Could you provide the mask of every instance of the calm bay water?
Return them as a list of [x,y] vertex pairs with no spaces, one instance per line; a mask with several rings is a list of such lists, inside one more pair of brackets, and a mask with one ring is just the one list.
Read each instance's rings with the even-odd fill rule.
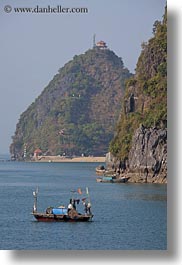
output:
[[[95,167],[99,164],[95,163],[34,163],[0,162],[0,210],[1,214],[0,223],[0,249],[27,249],[29,250],[38,249],[42,250],[47,249],[54,250],[58,249],[87,250],[91,249],[95,250],[153,250],[165,250],[167,246],[167,189],[166,185],[153,184],[120,184],[96,183]],[[31,214],[33,203],[32,191],[38,186],[39,187],[38,210],[43,211],[49,206],[57,206],[63,204],[67,206],[71,195],[70,190],[74,190],[80,187],[85,191],[85,187],[89,187],[92,205],[92,210],[94,215],[93,222],[79,223],[45,223],[37,222]],[[78,205],[81,212],[82,210],[82,205]]]

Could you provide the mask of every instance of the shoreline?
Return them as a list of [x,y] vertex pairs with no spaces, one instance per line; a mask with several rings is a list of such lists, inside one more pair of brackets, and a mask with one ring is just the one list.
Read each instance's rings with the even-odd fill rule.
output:
[[72,162],[78,163],[85,162],[93,163],[96,162],[105,163],[106,158],[104,157],[75,157],[71,158],[56,156],[38,156],[38,157],[31,161],[32,162],[53,162],[60,163],[69,162],[67,163]]

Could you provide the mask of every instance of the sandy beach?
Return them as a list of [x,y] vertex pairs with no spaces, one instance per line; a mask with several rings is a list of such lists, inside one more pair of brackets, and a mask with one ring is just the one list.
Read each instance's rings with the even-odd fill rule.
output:
[[58,156],[38,156],[35,160],[35,162],[92,162],[90,163],[97,162],[104,163],[105,161],[105,157],[76,157],[70,158]]

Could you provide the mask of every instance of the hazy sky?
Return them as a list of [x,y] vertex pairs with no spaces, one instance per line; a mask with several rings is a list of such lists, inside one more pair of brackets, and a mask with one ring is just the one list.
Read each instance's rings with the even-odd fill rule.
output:
[[[80,54],[92,47],[94,32],[96,35],[96,41],[105,40],[110,49],[123,59],[124,64],[133,74],[138,57],[141,51],[141,43],[148,40],[152,35],[152,28],[155,20],[161,20],[164,10],[166,0],[69,0],[65,1],[57,0],[29,0],[25,1],[17,0],[0,0],[0,67],[0,90],[1,94],[0,99],[0,153],[8,153],[12,135],[14,134],[17,123],[21,113],[31,104],[62,66],[68,61],[72,59],[75,54]],[[84,14],[38,13],[15,13],[14,8],[25,7],[36,8],[38,4],[39,7],[56,7],[58,4],[65,8],[82,7],[87,7],[89,12]],[[7,14],[3,9],[8,5],[6,8],[9,12],[11,5],[12,11]]]

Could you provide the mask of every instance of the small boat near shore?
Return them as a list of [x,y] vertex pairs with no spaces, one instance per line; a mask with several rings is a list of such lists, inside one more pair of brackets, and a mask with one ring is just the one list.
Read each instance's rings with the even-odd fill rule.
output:
[[95,169],[97,174],[100,175],[104,174],[106,170],[104,166],[102,165],[98,165],[100,166],[96,167],[96,169]]
[[102,177],[96,178],[97,183],[98,182],[107,183],[126,183],[128,181],[129,177],[125,177],[117,178],[114,176],[104,176]]
[[[38,212],[37,209],[37,202],[38,188],[37,190],[33,192],[34,200],[34,204],[32,214],[38,222],[83,222],[92,221],[93,215],[91,211],[91,206],[90,199],[88,191],[88,188],[86,188],[88,198],[84,198],[81,200],[83,204],[85,212],[86,213],[79,213],[76,208],[76,204],[79,204],[80,200],[81,199],[73,199],[75,198],[70,199],[70,202],[67,208],[63,206],[55,207],[48,207],[45,212]],[[79,188],[79,192],[80,194],[80,190]]]

